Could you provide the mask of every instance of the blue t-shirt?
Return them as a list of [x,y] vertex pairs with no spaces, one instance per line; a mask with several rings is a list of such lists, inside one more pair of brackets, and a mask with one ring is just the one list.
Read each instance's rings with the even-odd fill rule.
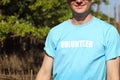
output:
[[53,76],[54,80],[105,80],[106,78],[106,61],[116,57],[119,56],[120,56],[120,37],[116,29],[111,25],[95,17],[93,17],[93,19],[86,24],[80,25],[73,25],[70,20],[67,20],[51,29],[47,37],[44,50],[46,51],[46,53],[54,59],[53,70]]

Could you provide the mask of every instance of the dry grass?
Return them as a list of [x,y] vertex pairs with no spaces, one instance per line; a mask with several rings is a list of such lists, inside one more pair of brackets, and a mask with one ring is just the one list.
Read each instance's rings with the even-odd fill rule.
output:
[[[29,52],[31,53],[27,53],[25,54],[21,57],[16,54],[9,55],[5,54],[0,56],[0,80],[5,80],[1,78],[10,78],[12,79],[5,79],[8,80],[19,80],[16,78],[21,78],[29,77],[29,75],[36,75],[36,74],[38,71],[42,62],[42,57],[43,59],[44,54],[43,52],[38,54],[33,52]],[[30,77],[29,79],[25,79],[26,80],[30,80]],[[36,56],[34,55],[37,54]],[[31,72],[32,69],[32,74]],[[20,79],[22,80],[24,79],[22,79]],[[2,77],[1,76],[2,74]]]

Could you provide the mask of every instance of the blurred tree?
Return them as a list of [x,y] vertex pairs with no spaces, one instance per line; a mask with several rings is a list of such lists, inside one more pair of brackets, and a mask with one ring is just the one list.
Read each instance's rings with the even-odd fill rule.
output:
[[[70,9],[69,8],[67,2],[67,0],[59,1],[61,0],[1,0],[0,3],[0,35],[0,39],[2,36],[2,41],[6,37],[11,33],[17,36],[25,36],[30,33],[33,35],[35,35],[37,37],[43,37],[47,34],[48,28],[46,32],[46,26],[50,28],[67,19],[71,17]],[[98,13],[99,11],[99,5],[103,2],[107,4],[108,2],[108,0],[95,0],[94,4],[98,4]],[[38,33],[37,35],[37,31],[40,31],[44,33],[42,36]],[[44,30],[39,30],[35,31],[39,28]],[[35,27],[36,29],[34,29]],[[43,29],[44,27],[45,29]]]
[[[0,3],[0,7],[1,7],[0,9],[2,14],[6,16],[8,15],[9,16],[13,15],[18,16],[19,19],[22,18],[28,21],[36,26],[40,25],[42,27],[47,26],[52,27],[52,26],[57,24],[62,21],[70,17],[72,15],[68,12],[70,11],[68,7],[67,0],[60,1],[58,0],[43,0],[45,1],[41,0],[1,0]],[[98,13],[100,8],[99,7],[99,5],[103,2],[108,3],[108,1],[106,0],[95,0],[95,4],[98,4]]]
[[63,19],[66,18],[68,11],[67,7],[66,0],[63,0],[62,2],[58,0],[43,0],[45,1],[41,0],[4,0],[0,1],[0,7],[2,8],[0,8],[2,15],[9,16],[13,15],[18,16],[19,19],[23,18],[24,20],[28,21],[33,24],[37,27],[37,26],[41,26],[42,27],[47,26],[51,27],[59,22]]
[[109,1],[107,0],[94,0],[94,3],[97,4],[97,14],[96,12],[98,18],[99,17],[100,18],[101,17],[100,12],[100,5],[103,1],[105,4],[108,4]]

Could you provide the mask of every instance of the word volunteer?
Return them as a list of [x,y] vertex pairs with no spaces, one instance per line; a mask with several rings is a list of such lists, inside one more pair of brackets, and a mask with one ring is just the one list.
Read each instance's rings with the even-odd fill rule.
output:
[[60,42],[61,48],[93,48],[93,41],[87,40],[80,40],[78,41],[62,41]]

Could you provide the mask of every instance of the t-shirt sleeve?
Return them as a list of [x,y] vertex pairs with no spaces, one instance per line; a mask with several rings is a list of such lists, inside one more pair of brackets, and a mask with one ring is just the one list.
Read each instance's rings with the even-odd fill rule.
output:
[[106,60],[109,60],[117,57],[120,56],[120,36],[116,28],[112,27],[113,28],[110,28],[105,37],[106,41],[105,52],[106,50],[105,57],[106,55]]
[[45,42],[45,45],[44,49],[47,55],[53,58],[54,58],[55,54],[55,47],[53,39],[52,34],[53,33],[49,32]]

